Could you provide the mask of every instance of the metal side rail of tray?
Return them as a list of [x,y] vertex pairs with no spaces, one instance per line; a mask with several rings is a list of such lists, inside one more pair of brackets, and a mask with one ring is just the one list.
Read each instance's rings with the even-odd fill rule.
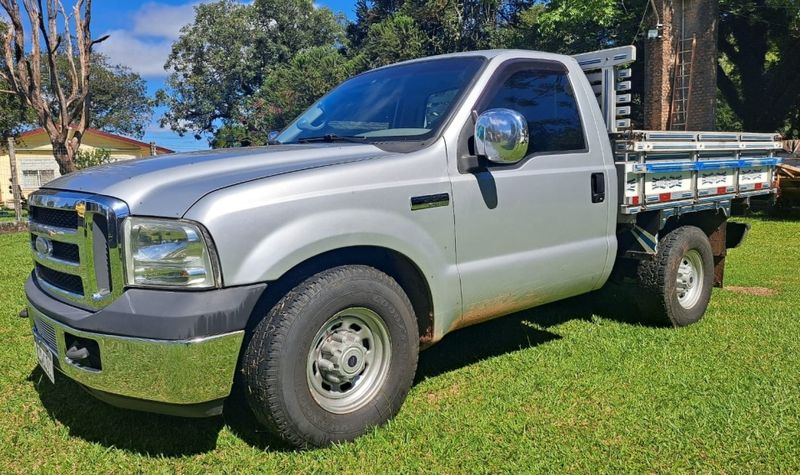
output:
[[722,206],[729,207],[732,199],[775,193],[774,169],[782,160],[774,154],[781,149],[780,137],[775,134],[724,132],[634,131],[612,136],[619,178],[622,185],[620,214],[634,214],[647,210],[678,208],[681,213]]

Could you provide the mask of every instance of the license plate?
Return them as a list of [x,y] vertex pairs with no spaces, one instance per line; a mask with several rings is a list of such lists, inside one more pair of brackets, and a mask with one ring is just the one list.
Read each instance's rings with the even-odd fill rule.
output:
[[43,342],[36,340],[36,352],[39,366],[41,367],[47,376],[51,383],[55,383],[54,372],[53,354],[46,346]]

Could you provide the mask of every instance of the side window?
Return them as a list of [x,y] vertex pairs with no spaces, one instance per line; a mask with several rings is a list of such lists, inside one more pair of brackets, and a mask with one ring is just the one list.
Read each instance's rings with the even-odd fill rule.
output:
[[566,72],[548,69],[522,69],[508,76],[484,105],[482,111],[494,108],[506,108],[515,110],[520,113],[527,119],[530,137],[530,144],[527,154],[542,152],[573,151],[582,150],[586,148],[583,128],[576,100]]

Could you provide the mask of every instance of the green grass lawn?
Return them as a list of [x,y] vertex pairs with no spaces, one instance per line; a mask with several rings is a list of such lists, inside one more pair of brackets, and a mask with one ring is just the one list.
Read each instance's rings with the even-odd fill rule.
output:
[[692,327],[678,330],[639,325],[624,305],[610,313],[597,310],[602,295],[595,294],[517,314],[454,333],[421,356],[418,380],[398,418],[353,443],[308,452],[294,452],[272,442],[243,416],[200,420],[182,419],[116,409],[94,400],[62,376],[53,386],[36,366],[28,322],[16,317],[24,302],[22,283],[30,267],[25,234],[0,235],[0,368],[0,472],[81,473],[291,471],[331,473],[502,472],[656,472],[795,473],[800,471],[800,221],[749,220],[754,228],[742,248],[730,251],[726,280],[735,290],[715,290],[706,319]]

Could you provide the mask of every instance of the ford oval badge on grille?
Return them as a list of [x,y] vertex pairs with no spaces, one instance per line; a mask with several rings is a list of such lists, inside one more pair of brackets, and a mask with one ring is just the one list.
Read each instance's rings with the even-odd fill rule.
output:
[[35,248],[37,252],[45,256],[51,256],[53,251],[53,245],[51,240],[47,238],[42,236],[38,236],[35,241]]

